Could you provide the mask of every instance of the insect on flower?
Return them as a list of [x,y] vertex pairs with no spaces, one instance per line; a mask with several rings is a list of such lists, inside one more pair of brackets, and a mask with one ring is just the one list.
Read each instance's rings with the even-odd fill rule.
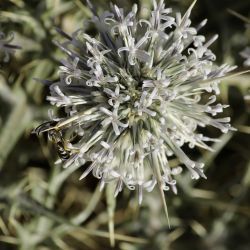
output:
[[63,160],[66,160],[70,158],[70,152],[66,147],[66,143],[62,135],[61,131],[56,129],[52,128],[56,123],[55,121],[47,121],[49,122],[45,122],[38,126],[33,132],[38,135],[47,131],[49,140],[53,142],[56,146],[59,157]]
[[[179,159],[180,163],[188,169],[193,179],[206,178],[203,169],[203,163],[192,161],[182,149],[182,145],[187,145],[191,148],[198,147],[211,150],[207,143],[218,140],[206,137],[197,131],[198,127],[214,126],[225,133],[233,129],[229,123],[231,118],[214,118],[228,105],[216,104],[216,97],[220,92],[218,86],[220,79],[235,68],[227,65],[217,66],[214,62],[215,56],[209,48],[216,39],[217,35],[207,41],[203,35],[198,34],[201,28],[206,24],[206,19],[196,26],[191,26],[190,14],[195,2],[190,7],[183,16],[179,13],[172,13],[172,8],[166,8],[163,0],[157,2],[153,0],[153,8],[149,19],[140,19],[137,13],[137,5],[133,6],[131,12],[125,14],[123,9],[111,4],[111,11],[98,16],[91,4],[89,3],[94,15],[92,20],[99,33],[98,38],[90,37],[83,29],[79,29],[70,36],[61,31],[67,42],[56,44],[68,55],[59,71],[60,81],[50,85],[51,94],[47,99],[54,105],[65,108],[65,117],[56,120],[55,124],[47,123],[44,131],[54,130],[58,131],[52,137],[56,144],[62,141],[67,141],[67,157],[62,157],[65,167],[86,162],[91,162],[90,166],[86,169],[80,179],[91,173],[100,180],[102,189],[106,183],[116,182],[116,196],[124,186],[131,190],[137,190],[141,204],[144,190],[151,192],[157,184],[163,198],[165,189],[177,192],[175,176],[181,174],[182,166],[171,168],[169,164],[169,158],[174,155]],[[209,99],[205,99],[206,95],[210,95]]]

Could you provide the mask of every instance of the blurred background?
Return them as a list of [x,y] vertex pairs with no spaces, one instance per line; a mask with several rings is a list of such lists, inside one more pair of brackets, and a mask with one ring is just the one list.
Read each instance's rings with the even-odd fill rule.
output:
[[[46,100],[48,88],[33,78],[56,80],[58,76],[59,60],[65,56],[54,44],[52,40],[60,40],[61,36],[56,32],[55,27],[59,27],[69,34],[81,27],[85,27],[87,32],[92,32],[85,21],[92,16],[84,0],[0,0],[0,31],[6,34],[14,33],[14,39],[11,44],[19,45],[23,49],[17,49],[8,62],[4,61],[1,53],[0,78],[0,250],[54,250],[58,249],[73,250],[90,249],[99,250],[112,249],[133,250],[148,249],[152,250],[181,249],[204,250],[208,249],[229,250],[250,250],[250,127],[249,123],[250,101],[245,97],[250,95],[250,72],[221,82],[221,102],[230,105],[226,115],[232,116],[232,123],[239,131],[221,135],[218,131],[208,128],[206,134],[220,138],[220,142],[214,144],[214,153],[197,149],[190,151],[191,158],[205,161],[208,180],[192,181],[186,172],[178,180],[178,196],[166,191],[166,198],[169,210],[171,229],[169,229],[157,190],[145,195],[142,206],[138,207],[136,194],[124,190],[115,201],[109,190],[99,192],[97,180],[90,175],[82,181],[78,180],[83,170],[73,171],[54,164],[57,157],[54,146],[44,137],[39,138],[30,132],[48,117],[48,110],[52,107]],[[246,70],[243,65],[244,59],[238,54],[250,45],[250,0],[198,0],[191,16],[192,22],[197,24],[207,17],[209,22],[200,32],[208,38],[217,33],[219,38],[212,48],[216,55],[218,64],[227,63],[238,66],[239,71]],[[112,2],[128,10],[136,2],[142,9],[140,13],[144,14],[143,8],[151,7],[151,0],[118,0]],[[166,0],[166,5],[184,13],[192,1],[186,0]],[[108,10],[110,1],[92,0],[98,11]],[[115,247],[111,247],[110,232],[114,226]],[[179,163],[172,159],[172,166]]]

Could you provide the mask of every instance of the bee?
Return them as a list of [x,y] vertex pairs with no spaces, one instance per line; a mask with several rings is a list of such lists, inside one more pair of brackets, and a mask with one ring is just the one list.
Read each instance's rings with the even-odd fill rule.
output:
[[70,150],[68,150],[65,146],[66,144],[61,132],[57,128],[56,130],[56,126],[57,122],[53,121],[49,121],[45,122],[36,128],[34,129],[33,133],[39,135],[42,133],[47,132],[49,140],[55,145],[59,156],[62,160],[66,160],[70,158]]

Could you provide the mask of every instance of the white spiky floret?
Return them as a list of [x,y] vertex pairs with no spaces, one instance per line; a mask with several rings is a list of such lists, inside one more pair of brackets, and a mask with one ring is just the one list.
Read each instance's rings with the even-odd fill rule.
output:
[[81,178],[92,172],[95,176],[101,180],[101,189],[106,183],[117,182],[116,196],[124,186],[132,190],[138,189],[140,204],[142,200],[143,190],[151,191],[157,183],[161,190],[171,189],[177,193],[175,176],[181,174],[182,167],[171,168],[169,164],[169,158],[175,155],[179,160],[190,172],[192,178],[197,179],[201,177],[206,178],[203,169],[203,163],[196,162],[190,159],[181,147],[187,144],[190,148],[197,147],[212,150],[207,143],[217,141],[217,139],[207,137],[197,131],[199,127],[213,126],[225,133],[233,129],[229,123],[231,118],[214,118],[217,114],[222,112],[228,105],[215,104],[219,89],[218,85],[220,78],[235,68],[227,65],[217,66],[214,62],[215,56],[208,47],[218,38],[217,34],[207,41],[203,35],[198,34],[201,28],[206,24],[206,19],[195,27],[191,26],[190,14],[194,3],[183,16],[179,13],[173,14],[171,8],[165,8],[165,3],[161,0],[159,2],[153,1],[153,8],[149,19],[139,19],[137,12],[137,5],[133,7],[132,11],[126,14],[123,9],[111,4],[111,12],[105,12],[100,16],[94,15],[92,21],[99,32],[98,38],[89,37],[82,29],[77,30],[71,37],[65,34],[67,42],[57,44],[68,56],[59,70],[60,81],[51,85],[51,95],[47,98],[52,104],[66,109],[67,116],[57,121],[57,127],[65,141],[69,143],[68,151],[70,156],[64,163],[65,167],[86,162],[90,162]]

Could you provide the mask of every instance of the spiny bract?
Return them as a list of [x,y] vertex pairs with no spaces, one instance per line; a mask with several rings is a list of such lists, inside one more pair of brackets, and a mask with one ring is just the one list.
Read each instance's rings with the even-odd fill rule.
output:
[[[183,144],[188,144],[191,149],[196,146],[206,149],[212,149],[205,143],[217,141],[197,132],[197,127],[204,127],[210,125],[219,129],[224,133],[233,128],[229,124],[230,118],[213,118],[216,114],[222,112],[228,105],[214,104],[217,96],[220,92],[218,86],[219,79],[234,68],[227,65],[217,66],[213,63],[215,56],[208,47],[216,40],[217,34],[207,41],[205,37],[197,33],[206,23],[206,19],[195,27],[191,26],[190,14],[194,4],[188,10],[183,17],[180,13],[173,14],[171,8],[166,8],[162,0],[159,2],[153,1],[153,8],[148,19],[139,19],[137,12],[137,5],[133,6],[131,12],[125,13],[123,9],[111,4],[111,12],[105,12],[99,17],[90,3],[94,15],[92,21],[100,34],[95,38],[89,36],[83,29],[79,29],[70,36],[61,31],[60,32],[67,40],[63,43],[56,43],[67,55],[67,60],[63,60],[59,70],[60,81],[50,85],[51,94],[47,99],[54,105],[65,108],[66,115],[62,118],[53,118],[38,130],[48,131],[50,136],[57,144],[65,167],[69,167],[75,164],[90,162],[80,179],[91,173],[100,180],[101,189],[107,183],[116,182],[115,196],[121,191],[124,185],[131,190],[138,190],[139,200],[141,204],[143,190],[151,191],[157,183],[161,191],[171,189],[177,193],[175,176],[182,172],[181,166],[173,168],[169,166],[168,159],[174,154],[190,172],[192,178],[197,179],[201,177],[205,178],[202,168],[204,164],[191,160],[182,149]],[[202,96],[210,96],[207,100]]]

